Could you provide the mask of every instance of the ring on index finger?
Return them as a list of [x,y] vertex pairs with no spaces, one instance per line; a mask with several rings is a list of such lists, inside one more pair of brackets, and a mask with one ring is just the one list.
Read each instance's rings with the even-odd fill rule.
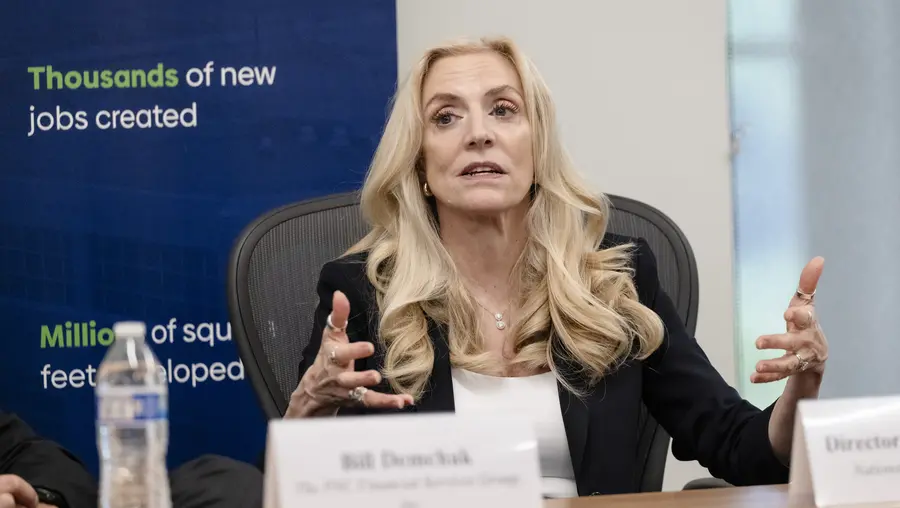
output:
[[330,362],[331,363],[335,365],[338,363],[337,360],[337,348],[335,347],[330,350],[328,357]]
[[815,289],[812,293],[808,293],[804,292],[798,287],[795,294],[800,299],[809,302],[813,300],[816,292]]
[[326,325],[329,330],[335,333],[342,333],[345,331],[345,327],[338,327],[333,324],[332,318],[332,314],[330,312],[326,319]]

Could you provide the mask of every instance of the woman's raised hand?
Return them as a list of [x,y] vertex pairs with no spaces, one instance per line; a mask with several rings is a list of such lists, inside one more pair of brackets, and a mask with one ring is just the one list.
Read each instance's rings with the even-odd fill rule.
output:
[[401,408],[414,403],[411,395],[397,395],[380,393],[366,388],[381,383],[381,376],[375,369],[356,373],[354,366],[355,360],[367,358],[375,352],[371,342],[350,342],[345,329],[349,315],[349,301],[343,293],[336,291],[333,296],[332,312],[328,317],[317,358],[303,376],[292,396],[284,418],[296,418],[335,415],[341,406],[364,406],[372,408]]

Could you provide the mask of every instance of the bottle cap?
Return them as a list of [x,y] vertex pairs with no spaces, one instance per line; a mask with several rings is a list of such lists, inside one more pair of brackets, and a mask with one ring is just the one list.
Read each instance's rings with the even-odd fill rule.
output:
[[126,321],[122,322],[118,322],[113,325],[113,330],[115,337],[144,337],[146,334],[146,327],[145,323],[136,321]]

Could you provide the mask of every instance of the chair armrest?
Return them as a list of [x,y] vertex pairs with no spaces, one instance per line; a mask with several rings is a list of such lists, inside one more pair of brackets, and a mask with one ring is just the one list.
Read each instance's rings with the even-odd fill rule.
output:
[[708,478],[701,478],[690,481],[683,488],[683,490],[693,490],[704,489],[723,488],[732,487],[732,485],[720,479],[710,477]]

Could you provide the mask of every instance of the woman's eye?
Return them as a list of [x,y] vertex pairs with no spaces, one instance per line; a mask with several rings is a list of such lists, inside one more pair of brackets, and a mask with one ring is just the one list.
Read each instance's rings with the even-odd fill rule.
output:
[[516,113],[518,109],[513,105],[506,102],[495,105],[493,111],[492,109],[492,114],[496,116],[503,117],[509,116]]
[[455,115],[452,110],[446,109],[442,109],[433,114],[431,118],[431,122],[439,126],[446,126],[451,124],[454,120]]

